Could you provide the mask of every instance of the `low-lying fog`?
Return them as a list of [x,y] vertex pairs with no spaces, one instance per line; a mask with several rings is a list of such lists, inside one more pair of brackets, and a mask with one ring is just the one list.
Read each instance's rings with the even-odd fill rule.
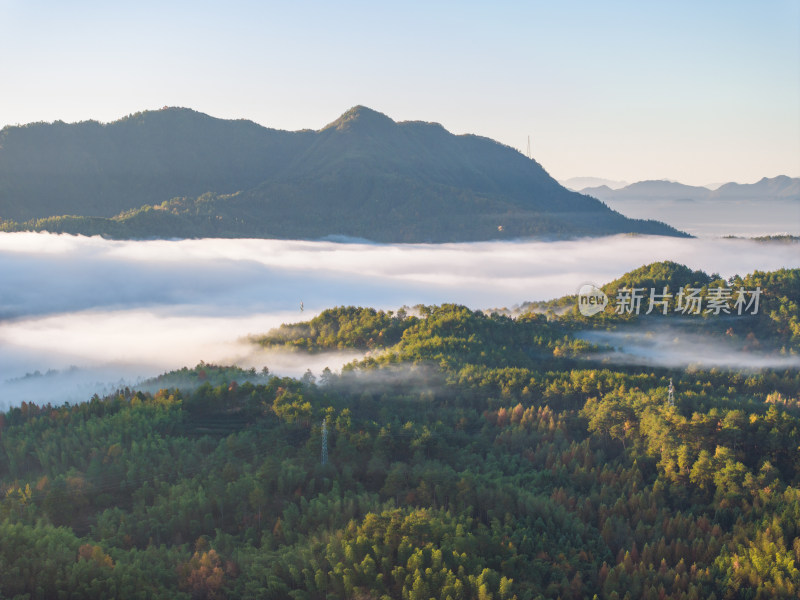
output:
[[632,269],[653,261],[671,260],[725,276],[800,265],[797,244],[761,244],[744,240],[685,239],[633,236],[551,242],[530,241],[432,245],[379,245],[351,243],[263,240],[118,241],[51,234],[15,233],[0,236],[0,409],[27,401],[73,402],[173,369],[201,362],[234,364],[290,375],[321,371],[326,365],[335,369],[359,356],[355,353],[308,356],[266,354],[241,340],[249,334],[264,332],[282,323],[307,320],[325,308],[346,304],[395,310],[404,305],[456,302],[474,308],[503,307],[575,293],[583,282],[605,283]]
[[674,368],[729,368],[749,372],[763,368],[800,369],[800,356],[778,356],[742,350],[725,338],[712,338],[696,331],[689,320],[675,324],[676,318],[659,322],[657,317],[634,328],[617,331],[584,331],[577,335],[583,339],[611,350],[595,354],[592,358],[605,364],[659,366]]
[[781,199],[737,200],[681,200],[653,199],[607,200],[606,205],[630,218],[660,220],[692,235],[700,237],[722,237],[730,235],[745,237],[752,237],[776,234],[800,235],[800,201],[794,198]]

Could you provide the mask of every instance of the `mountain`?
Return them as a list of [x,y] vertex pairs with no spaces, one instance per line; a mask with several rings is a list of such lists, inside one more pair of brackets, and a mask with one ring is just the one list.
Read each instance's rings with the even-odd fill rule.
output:
[[656,220],[666,222],[692,235],[718,237],[725,236],[754,237],[769,236],[800,235],[800,178],[778,177],[764,178],[753,184],[726,183],[714,190],[667,181],[646,181],[635,183],[618,190],[613,190],[606,186],[583,189],[583,193],[599,199],[615,210],[619,211],[632,218]]
[[564,180],[558,180],[562,185],[567,188],[574,191],[579,191],[591,187],[595,187],[606,186],[611,189],[618,189],[626,186],[628,183],[624,181],[611,180],[597,177],[575,177]]
[[663,180],[649,180],[634,183],[619,189],[611,189],[607,186],[602,186],[584,189],[580,192],[604,201],[611,200],[635,200],[639,201],[650,200],[700,200],[708,198],[712,191],[706,187],[690,186],[675,182]]
[[61,122],[32,124],[19,127],[6,127],[0,131],[0,218],[22,220],[67,214],[107,217],[148,204],[160,203],[176,196],[199,195],[209,191],[229,193],[255,186],[268,178],[278,176],[308,144],[312,134],[308,132],[293,133],[268,129],[249,121],[216,119],[188,109],[167,108],[161,110],[138,113],[108,124],[93,121],[71,124]]
[[630,232],[669,235],[686,235],[662,223],[626,218],[595,199],[563,188],[535,161],[490,139],[473,135],[453,135],[437,123],[396,121],[367,107],[356,106],[319,131],[280,132],[245,120],[221,120],[188,109],[172,108],[142,112],[108,124],[94,122],[34,124],[0,130],[0,216],[5,230],[31,229],[128,237],[264,237],[314,239],[337,234],[385,242],[454,242],[536,236],[566,237]]
[[725,200],[750,200],[754,199],[795,200],[800,200],[800,178],[791,178],[784,175],[771,178],[764,178],[753,184],[726,183],[712,192],[709,198]]
[[607,185],[583,188],[580,192],[605,201],[646,201],[651,200],[668,201],[691,200],[695,201],[710,200],[728,201],[737,200],[800,200],[800,179],[782,175],[772,178],[762,178],[759,182],[751,184],[725,183],[713,191],[706,187],[692,186],[665,180],[654,180],[638,182],[619,189],[612,189]]

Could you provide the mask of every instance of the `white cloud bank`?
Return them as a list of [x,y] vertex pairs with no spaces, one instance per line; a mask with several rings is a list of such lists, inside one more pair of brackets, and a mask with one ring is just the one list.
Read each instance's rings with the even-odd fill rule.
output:
[[657,366],[676,368],[728,368],[749,372],[756,371],[763,368],[800,369],[800,356],[777,356],[743,351],[725,339],[712,339],[701,333],[692,333],[686,325],[650,324],[636,329],[623,331],[583,331],[578,336],[592,343],[613,348],[614,352],[602,352],[593,357],[598,361],[611,364]]
[[[0,234],[0,408],[26,400],[77,401],[92,395],[86,387],[130,381],[201,361],[235,363],[294,375],[306,370],[291,359],[254,354],[252,348],[238,341],[246,334],[264,332],[280,323],[306,320],[323,309],[341,304],[393,309],[406,305],[456,302],[475,308],[502,307],[574,293],[586,280],[601,284],[652,261],[671,260],[725,276],[800,265],[797,244],[760,244],[745,240],[684,239],[643,236],[623,236],[555,242],[528,241],[430,245],[426,244],[399,245],[347,244],[326,241],[238,240],[122,241],[38,233]],[[321,370],[327,362],[334,369],[357,356],[352,354],[315,359],[311,370]],[[72,365],[79,369],[57,375],[22,379],[27,372],[69,369]]]

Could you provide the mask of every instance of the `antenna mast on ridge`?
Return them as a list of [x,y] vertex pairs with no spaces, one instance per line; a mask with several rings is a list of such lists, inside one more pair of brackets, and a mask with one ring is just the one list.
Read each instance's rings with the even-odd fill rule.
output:
[[531,159],[532,158],[531,151],[531,147],[530,136],[528,136],[527,141],[527,151],[526,155],[528,159]]

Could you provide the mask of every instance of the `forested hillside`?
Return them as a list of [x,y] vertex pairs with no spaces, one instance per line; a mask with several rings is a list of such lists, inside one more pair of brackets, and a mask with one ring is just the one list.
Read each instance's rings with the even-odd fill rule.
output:
[[535,236],[596,236],[626,232],[678,236],[686,235],[658,221],[628,219],[596,199],[565,189],[536,162],[509,147],[477,135],[453,135],[436,123],[396,122],[383,114],[358,105],[319,131],[278,132],[245,120],[221,120],[187,109],[172,108],[138,113],[111,123],[38,123],[0,129],[0,231],[35,230],[133,239],[160,237],[242,237],[315,239],[333,235],[357,237],[383,242],[455,242]]
[[[205,364],[162,376],[154,393],[127,389],[74,406],[21,405],[0,416],[0,597],[160,598],[523,599],[796,598],[800,589],[800,386],[799,370],[745,372],[602,367],[592,359],[596,349],[573,337],[576,316],[556,318],[530,313],[514,318],[446,305],[416,307],[413,314],[349,307],[327,311],[312,320],[253,338],[257,343],[301,353],[348,347],[370,351],[366,358],[336,373],[292,379]],[[796,271],[751,275],[778,304],[764,306],[778,313],[792,309],[772,285],[798,280]],[[657,265],[642,270],[639,281],[676,269]],[[674,404],[669,403],[669,380],[674,384]]]
[[[601,287],[609,302],[601,313],[586,317],[579,312],[577,296],[569,296],[544,302],[526,303],[521,310],[543,312],[552,316],[561,315],[561,324],[573,330],[593,328],[612,330],[621,326],[647,323],[678,324],[713,339],[724,339],[726,344],[751,350],[777,351],[784,355],[800,354],[800,269],[781,269],[770,272],[757,271],[743,276],[736,275],[727,280],[716,274],[694,271],[683,265],[670,261],[662,261],[640,267]],[[640,299],[638,311],[633,310],[632,296],[635,290]],[[651,293],[656,302],[650,310]],[[740,306],[735,303],[741,299]]]

